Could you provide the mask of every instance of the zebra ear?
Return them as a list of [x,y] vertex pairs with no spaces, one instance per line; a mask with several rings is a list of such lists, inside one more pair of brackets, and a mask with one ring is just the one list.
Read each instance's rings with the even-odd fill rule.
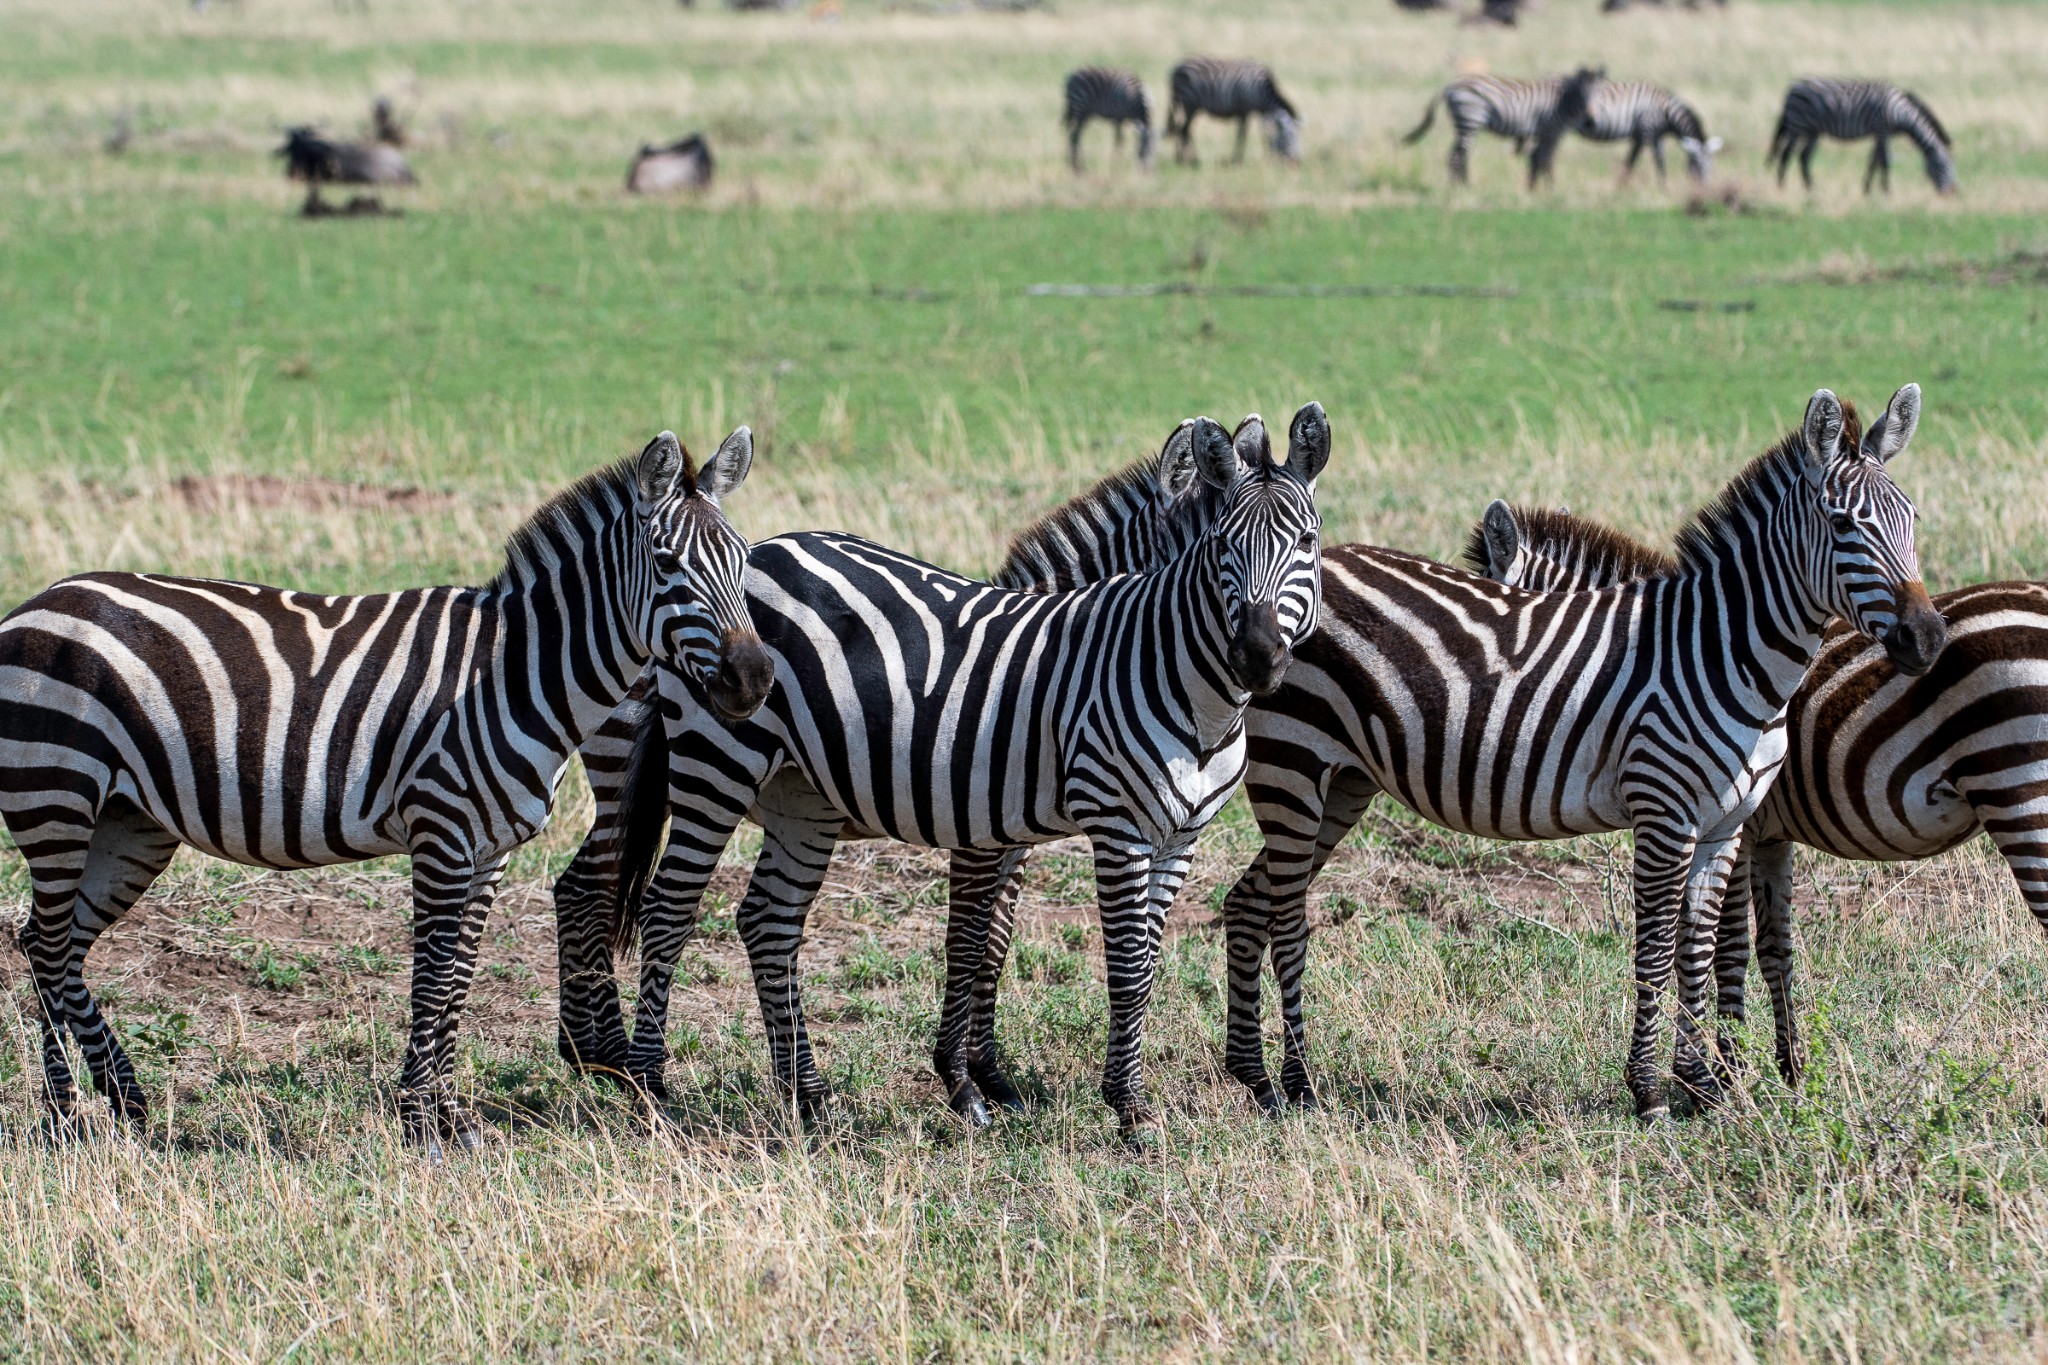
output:
[[1823,482],[1826,470],[1839,456],[1844,426],[1843,410],[1839,399],[1830,391],[1824,388],[1815,392],[1809,402],[1803,425],[1803,470],[1810,483],[1817,487]]
[[1200,419],[1183,419],[1163,446],[1155,470],[1156,486],[1166,504],[1174,503],[1194,484],[1198,473],[1193,442],[1193,433]]
[[1240,464],[1247,468],[1271,463],[1271,441],[1262,417],[1255,412],[1246,416],[1240,423],[1233,437],[1236,456]]
[[1864,434],[1861,451],[1864,456],[1886,464],[1907,447],[1916,432],[1921,408],[1921,396],[1918,384],[1909,383],[1898,390],[1891,399],[1884,414]]
[[1211,485],[1226,490],[1232,487],[1242,475],[1244,467],[1229,435],[1213,420],[1203,417],[1195,420],[1190,438],[1196,467],[1202,478]]
[[742,423],[726,438],[711,461],[707,463],[698,478],[697,490],[714,502],[718,502],[743,482],[750,469],[754,451],[750,428]]
[[1496,499],[1487,506],[1482,523],[1482,530],[1487,556],[1487,577],[1498,582],[1505,582],[1521,546],[1521,533],[1512,509],[1505,500]]
[[695,474],[689,455],[672,432],[664,430],[644,448],[637,462],[636,479],[641,502],[645,505],[657,504],[670,497],[680,481],[687,495],[693,486]]
[[1291,422],[1287,465],[1313,489],[1316,479],[1326,466],[1331,452],[1331,434],[1327,416],[1320,403],[1312,400],[1299,409]]

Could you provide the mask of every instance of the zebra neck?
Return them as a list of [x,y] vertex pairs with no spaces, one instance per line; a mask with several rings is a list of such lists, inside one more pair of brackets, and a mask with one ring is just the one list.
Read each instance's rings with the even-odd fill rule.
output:
[[1697,649],[1703,676],[1717,676],[1718,683],[1745,697],[1752,714],[1773,716],[1789,702],[1818,651],[1831,612],[1815,599],[1809,586],[1806,539],[1797,526],[1798,514],[1788,498],[1762,509],[1762,519],[1732,518],[1709,543],[1692,546],[1684,571],[1672,583],[1678,589],[1671,628]]
[[1228,669],[1227,654],[1234,627],[1223,605],[1220,561],[1214,540],[1203,539],[1146,581],[1156,581],[1156,636],[1161,646],[1140,662],[1157,676],[1155,694],[1173,721],[1184,728],[1198,750],[1207,752],[1228,739],[1240,725],[1250,698]]
[[629,554],[636,521],[610,527],[551,564],[523,563],[509,567],[485,602],[497,619],[494,647],[477,661],[476,683],[501,695],[507,726],[560,748],[565,759],[615,710],[650,660],[645,607],[636,610],[630,600],[636,583],[644,597],[647,585],[623,566],[639,562]]

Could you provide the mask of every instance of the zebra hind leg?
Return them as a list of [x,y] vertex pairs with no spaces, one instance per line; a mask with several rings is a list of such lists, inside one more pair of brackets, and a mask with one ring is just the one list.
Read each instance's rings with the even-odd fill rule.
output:
[[1322,822],[1305,876],[1276,902],[1278,910],[1271,925],[1271,952],[1283,1023],[1282,1090],[1290,1104],[1309,1109],[1318,1104],[1307,1061],[1305,1013],[1301,996],[1310,926],[1307,911],[1308,892],[1334,852],[1361,819],[1378,790],[1362,773],[1340,772],[1331,778],[1324,798]]
[[1819,139],[1818,133],[1806,136],[1799,153],[1799,164],[1804,186],[1810,192],[1813,187],[1813,180],[1811,168],[1812,162]]
[[436,1071],[445,1080],[438,1115],[441,1136],[468,1152],[482,1149],[486,1128],[480,1114],[457,1101],[452,1084],[455,1071],[455,1037],[473,977],[481,939],[498,886],[509,857],[509,852],[480,867],[471,885],[463,912],[451,969],[448,997],[435,1029]]
[[1758,963],[1766,980],[1773,1005],[1776,1057],[1780,1077],[1788,1087],[1798,1088],[1801,1078],[1798,1035],[1792,990],[1792,971],[1794,959],[1792,892],[1793,880],[1792,845],[1787,840],[1760,844],[1752,855],[1751,887],[1754,898]]
[[92,946],[106,929],[126,914],[171,862],[181,841],[131,803],[118,798],[103,809],[94,831],[71,919],[65,990],[68,1023],[84,1054],[95,1088],[109,1101],[117,1118],[139,1121],[147,1117],[148,1105],[131,1063],[83,980],[83,968]]
[[1749,1068],[1741,1052],[1738,1031],[1746,1021],[1746,980],[1753,948],[1751,929],[1754,867],[1750,840],[1746,834],[1730,871],[1722,899],[1714,951],[1714,972],[1716,984],[1716,1066],[1719,1079],[1726,1085]]
[[739,932],[748,953],[777,1079],[802,1121],[818,1119],[833,1100],[831,1088],[817,1068],[804,1017],[798,959],[809,908],[823,881],[846,817],[806,788],[803,792],[781,791],[772,806],[766,795],[756,811],[764,832],[763,846],[737,917]]
[[1470,137],[1460,129],[1456,134],[1448,155],[1448,173],[1452,184],[1469,184],[1469,167]]
[[68,811],[32,822],[25,816],[10,813],[9,829],[28,864],[32,882],[32,913],[16,939],[27,960],[36,997],[44,1082],[43,1097],[53,1129],[59,1136],[72,1132],[79,1119],[79,1093],[64,1047],[69,1012],[66,999],[72,941],[73,904],[87,863],[92,828],[88,820],[75,817]]
[[411,1022],[400,1082],[400,1120],[407,1143],[423,1148],[431,1161],[441,1161],[444,1119],[453,1103],[447,1074],[440,1069],[443,1053],[437,1036],[451,997],[464,926],[463,920],[477,866],[467,852],[442,841],[416,845],[413,852],[413,958],[410,997]]
[[1674,1074],[1695,1105],[1703,1110],[1719,1103],[1725,1092],[1725,1078],[1709,1060],[1704,1034],[1708,986],[1713,973],[1715,949],[1721,921],[1721,905],[1738,848],[1739,832],[1735,836],[1697,841],[1685,888],[1681,939],[1676,964],[1678,984]]
[[554,886],[557,922],[559,1001],[557,1053],[579,1074],[596,1075],[627,1086],[629,1040],[624,1025],[610,940],[610,902],[617,874],[616,851],[599,847],[595,837],[586,841]]
[[1001,1067],[995,1031],[997,992],[1013,934],[1022,885],[1022,871],[1029,849],[1019,849],[992,906],[987,940],[974,986],[974,1025],[968,1040],[968,1069],[985,1100],[1009,1111],[1020,1112],[1027,1108],[1024,1098]]

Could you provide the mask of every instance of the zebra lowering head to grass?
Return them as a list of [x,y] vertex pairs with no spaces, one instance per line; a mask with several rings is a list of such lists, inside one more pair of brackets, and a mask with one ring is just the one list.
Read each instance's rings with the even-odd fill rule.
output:
[[[1084,833],[1094,845],[1112,1013],[1102,1094],[1133,1137],[1153,1125],[1139,1070],[1141,1033],[1163,919],[1186,873],[1193,839],[1236,787],[1244,706],[1274,686],[1320,612],[1319,531],[1312,490],[1330,450],[1327,420],[1313,403],[1295,415],[1286,463],[1275,462],[1262,421],[1248,417],[1233,437],[1203,418],[1188,433],[1194,470],[1222,496],[1215,520],[1165,566],[1067,592],[1019,593],[959,578],[848,535],[782,536],[754,547],[748,598],[782,685],[758,718],[722,724],[695,697],[695,685],[661,669],[661,711],[644,719],[612,828],[596,830],[563,880],[589,883],[607,861],[626,870],[615,896],[622,940],[639,930],[644,966],[628,1070],[645,1089],[660,1094],[668,990],[704,886],[732,829],[749,813],[764,827],[764,846],[737,920],[750,954],[777,1075],[805,1114],[825,1104],[830,1092],[812,1060],[794,965],[806,914],[844,830],[936,847],[1001,850]],[[664,815],[675,822],[643,896],[637,884],[657,847]]]
[[1704,184],[1712,175],[1713,158],[1723,145],[1721,138],[1708,136],[1696,110],[1666,88],[1643,82],[1602,81],[1590,92],[1585,113],[1574,130],[1594,142],[1630,142],[1624,173],[1632,175],[1644,149],[1650,150],[1660,183],[1665,177],[1664,138],[1674,137],[1685,157],[1689,176]]
[[39,1004],[46,1099],[61,1127],[76,1117],[79,1101],[62,1037],[76,1038],[96,1086],[123,1118],[141,1119],[148,1105],[133,1070],[82,979],[83,962],[96,936],[131,908],[184,843],[223,859],[266,868],[305,868],[410,853],[414,896],[412,1018],[399,1095],[405,1134],[438,1156],[443,1140],[478,1146],[482,1125],[453,1094],[454,1040],[487,914],[510,852],[544,828],[570,754],[618,704],[651,657],[681,670],[718,714],[742,718],[760,706],[773,678],[741,591],[747,546],[720,510],[751,464],[751,433],[739,427],[701,472],[667,431],[635,458],[594,473],[546,504],[510,539],[502,572],[483,588],[437,588],[338,598],[238,583],[106,572],[62,580],[0,620],[0,814],[30,867],[34,909],[20,934]]
[[1075,70],[1066,78],[1063,122],[1069,133],[1071,167],[1077,173],[1081,171],[1081,138],[1090,119],[1101,119],[1112,124],[1116,146],[1121,148],[1126,122],[1137,126],[1136,151],[1139,167],[1149,169],[1153,161],[1154,138],[1147,94],[1140,77],[1128,70],[1090,66]]
[[1250,117],[1261,116],[1270,124],[1269,144],[1276,155],[1289,162],[1300,159],[1300,118],[1295,106],[1282,95],[1268,66],[1251,60],[1197,56],[1184,59],[1170,73],[1170,101],[1164,135],[1177,141],[1176,162],[1192,165],[1196,159],[1192,144],[1192,121],[1197,112],[1236,121],[1237,131],[1233,162],[1243,161]]
[[[1763,803],[1748,822],[1721,909],[1715,959],[1719,1016],[1734,1024],[1744,1019],[1752,904],[1756,947],[1773,1003],[1778,1071],[1788,1085],[1797,1085],[1801,1071],[1792,988],[1792,844],[1802,844],[1842,859],[1891,862],[1932,857],[1986,832],[2007,862],[2023,901],[2044,930],[2048,930],[2048,704],[2041,685],[2048,672],[2048,584],[1994,581],[1938,595],[1931,600],[1947,624],[1948,644],[1931,670],[1917,677],[1897,670],[1881,648],[1848,631],[1832,630],[1787,708],[1787,760]],[[1599,588],[1654,572],[1662,556],[1595,522],[1496,505],[1487,510],[1481,567],[1494,580],[1537,590]],[[1724,1066],[1737,1064],[1734,1029],[1724,1029],[1718,1040]]]
[[1531,183],[1547,171],[1557,140],[1577,123],[1603,73],[1584,67],[1574,73],[1525,81],[1482,74],[1465,75],[1445,86],[1431,101],[1421,122],[1402,139],[1405,144],[1415,144],[1431,130],[1440,102],[1453,124],[1454,140],[1448,156],[1448,172],[1453,183],[1469,183],[1469,152],[1472,136],[1482,131],[1512,140],[1517,157],[1533,147],[1530,171]]
[[[1924,675],[1941,655],[1946,630],[1919,579],[1912,506],[1885,468],[1911,439],[1919,391],[1907,385],[1861,443],[1845,443],[1843,405],[1825,389],[1814,394],[1801,427],[1749,466],[1684,530],[1675,569],[1596,593],[1526,594],[1414,556],[1366,546],[1339,546],[1326,554],[1323,628],[1302,644],[1280,688],[1247,713],[1247,792],[1266,845],[1224,902],[1231,994],[1226,1064],[1264,1104],[1313,1103],[1300,1001],[1310,884],[1376,795],[1384,791],[1436,824],[1489,838],[1550,839],[1608,830],[1634,830],[1636,1017],[1624,1073],[1639,1116],[1654,1120],[1669,1111],[1654,1053],[1665,995],[1678,972],[1677,1077],[1688,1090],[1710,1097],[1721,1083],[1702,1052],[1698,1021],[1714,952],[1712,925],[1743,823],[1762,801],[1785,754],[1784,711],[1835,618],[1879,643],[1899,672]],[[1283,1004],[1285,1061],[1279,1090],[1266,1073],[1259,1024],[1260,969],[1269,951]]]
[[1790,161],[1796,152],[1804,185],[1812,189],[1811,161],[1821,136],[1848,141],[1874,139],[1863,187],[1867,195],[1880,174],[1887,193],[1890,188],[1890,137],[1902,134],[1920,149],[1927,173],[1938,192],[1948,194],[1957,187],[1950,137],[1930,108],[1915,94],[1884,82],[1831,79],[1806,79],[1796,82],[1787,93],[1766,160],[1775,160],[1778,182],[1782,187]]

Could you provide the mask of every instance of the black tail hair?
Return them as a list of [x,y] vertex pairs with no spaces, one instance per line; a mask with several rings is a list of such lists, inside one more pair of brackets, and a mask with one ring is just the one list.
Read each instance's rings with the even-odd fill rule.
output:
[[614,820],[617,870],[610,936],[613,953],[622,958],[631,954],[639,937],[641,902],[664,844],[664,829],[669,815],[669,777],[667,735],[658,703],[650,703],[636,722],[634,740]]
[[1429,130],[1433,124],[1441,94],[1433,95],[1420,124],[1402,138],[1403,144],[1412,144],[1420,140]]

